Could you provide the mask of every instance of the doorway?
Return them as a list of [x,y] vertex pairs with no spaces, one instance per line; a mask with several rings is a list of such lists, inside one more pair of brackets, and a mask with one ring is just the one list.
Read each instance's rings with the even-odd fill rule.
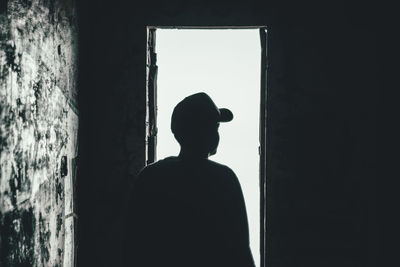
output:
[[209,159],[228,166],[238,175],[245,200],[249,224],[250,240],[250,246],[257,267],[264,266],[265,232],[265,157],[265,109],[266,29],[259,27],[225,29],[217,28],[182,28],[148,27],[147,82],[147,108],[146,123],[147,133],[146,148],[147,164],[169,156],[175,156],[179,154],[179,146],[170,130],[170,120],[173,109],[177,103],[187,96],[198,92],[205,92],[212,98],[218,107],[225,107],[231,109],[235,115],[232,122],[221,124],[219,130],[221,138],[217,153]]

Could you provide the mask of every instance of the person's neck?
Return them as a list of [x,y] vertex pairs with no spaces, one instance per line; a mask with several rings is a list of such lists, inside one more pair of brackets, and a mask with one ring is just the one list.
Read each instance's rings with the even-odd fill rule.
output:
[[178,157],[188,159],[208,159],[209,155],[209,153],[200,152],[189,149],[181,148],[180,152]]

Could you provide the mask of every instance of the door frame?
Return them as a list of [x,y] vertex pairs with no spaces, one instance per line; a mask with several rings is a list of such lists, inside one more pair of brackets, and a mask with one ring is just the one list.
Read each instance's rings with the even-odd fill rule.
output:
[[267,35],[268,31],[266,26],[147,26],[146,66],[146,119],[145,159],[145,164],[148,165],[156,161],[157,131],[157,76],[158,72],[156,46],[156,29],[201,29],[214,30],[229,29],[233,30],[238,29],[259,29],[261,52],[261,58],[260,97],[260,111],[259,134],[259,179],[260,201],[260,267],[266,267],[267,245],[266,239],[267,227],[267,148],[267,131],[268,127],[267,120],[267,115],[268,86],[267,79],[269,70],[268,65],[268,37]]

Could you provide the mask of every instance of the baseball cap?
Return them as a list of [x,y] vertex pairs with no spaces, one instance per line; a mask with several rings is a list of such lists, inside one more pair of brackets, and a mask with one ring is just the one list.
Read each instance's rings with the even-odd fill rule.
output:
[[225,122],[230,122],[233,118],[233,113],[229,109],[225,108],[218,108],[209,96],[205,92],[201,92],[189,96],[185,98],[180,102],[176,106],[173,111],[171,122],[171,129],[173,133],[181,132],[187,129],[200,128],[205,125],[210,123]]

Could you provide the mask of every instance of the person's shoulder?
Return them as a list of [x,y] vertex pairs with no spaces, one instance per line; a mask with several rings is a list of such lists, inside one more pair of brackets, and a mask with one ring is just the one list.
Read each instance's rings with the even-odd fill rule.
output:
[[211,165],[213,176],[214,178],[218,178],[218,180],[222,183],[224,188],[227,188],[227,186],[231,186],[231,188],[236,188],[231,190],[235,191],[238,188],[240,188],[240,183],[237,176],[231,168],[223,164],[210,160],[208,160],[208,163],[210,167]]
[[164,159],[163,159],[153,163],[149,164],[141,169],[137,175],[134,183],[138,186],[147,187],[145,186],[150,186],[154,187],[164,180],[166,174],[170,173],[175,167],[176,157],[169,157]]
[[171,156],[150,164],[149,164],[142,169],[139,173],[139,176],[142,176],[150,174],[156,172],[160,171],[163,169],[170,168],[172,167],[178,162],[176,157]]
[[225,165],[208,159],[207,162],[209,166],[217,171],[230,176],[236,176],[233,170],[229,167]]

